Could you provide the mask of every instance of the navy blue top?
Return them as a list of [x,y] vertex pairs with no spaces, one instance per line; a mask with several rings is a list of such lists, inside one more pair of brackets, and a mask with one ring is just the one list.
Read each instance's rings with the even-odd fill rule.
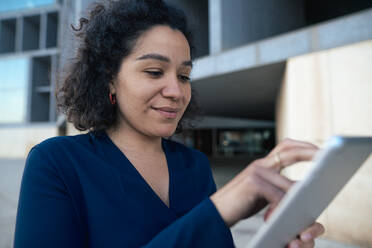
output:
[[91,133],[73,136],[51,138],[35,146],[28,155],[22,180],[16,224],[14,247],[42,248],[107,247],[113,248],[138,247],[234,247],[230,230],[209,198],[216,190],[208,160],[204,154],[175,142],[163,139],[162,146],[166,156],[169,172],[169,194],[170,208],[163,202],[147,183],[141,175],[111,140],[104,131],[100,137]]

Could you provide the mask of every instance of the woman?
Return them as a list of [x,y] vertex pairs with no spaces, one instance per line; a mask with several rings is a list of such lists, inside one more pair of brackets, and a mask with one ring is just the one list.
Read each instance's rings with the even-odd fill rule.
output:
[[[229,228],[240,220],[252,216],[268,204],[274,208],[293,183],[279,174],[280,169],[297,161],[310,160],[318,148],[310,144],[288,140],[280,144],[265,158],[255,161],[225,186],[217,192],[206,156],[199,152],[163,138],[170,136],[185,123],[184,117],[190,114],[195,106],[189,79],[192,63],[192,39],[183,13],[159,0],[131,0],[99,4],[92,10],[89,19],[80,19],[80,31],[81,41],[76,60],[58,93],[59,103],[69,120],[80,130],[90,130],[87,134],[49,139],[34,147],[28,156],[22,181],[15,235],[15,247],[229,247],[233,247],[233,241]],[[316,223],[290,243],[290,247],[313,247],[315,238],[323,233],[322,225]]]

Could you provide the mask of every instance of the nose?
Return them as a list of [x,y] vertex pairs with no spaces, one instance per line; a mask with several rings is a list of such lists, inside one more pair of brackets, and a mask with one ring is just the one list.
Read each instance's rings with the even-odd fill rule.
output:
[[163,96],[169,98],[173,98],[171,99],[177,100],[181,98],[183,93],[182,92],[181,86],[177,76],[168,76],[170,77],[166,79],[164,89],[163,87],[162,94]]

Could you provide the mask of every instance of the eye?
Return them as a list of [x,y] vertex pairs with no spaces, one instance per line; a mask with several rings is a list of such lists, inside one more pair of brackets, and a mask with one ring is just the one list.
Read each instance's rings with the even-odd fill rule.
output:
[[163,72],[158,70],[148,70],[144,72],[146,73],[152,77],[153,78],[158,78],[162,76],[163,74]]
[[183,82],[189,82],[190,80],[191,79],[187,76],[183,75],[179,75],[178,78]]

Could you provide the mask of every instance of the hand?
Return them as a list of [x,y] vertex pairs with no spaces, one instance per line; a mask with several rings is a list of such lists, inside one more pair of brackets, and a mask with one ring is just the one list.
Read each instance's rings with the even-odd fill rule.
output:
[[284,195],[294,182],[285,177],[280,175],[280,171],[285,167],[292,165],[294,163],[302,161],[310,161],[318,150],[317,147],[309,143],[286,139],[275,147],[266,157],[254,161],[228,183],[210,197],[221,215],[227,226],[231,226],[240,220],[251,216],[259,211],[269,203],[272,208],[276,207]]
[[[307,248],[311,248],[315,246],[315,239],[323,234],[324,234],[325,230],[322,224],[315,222],[314,224],[309,227],[300,234],[297,239],[293,240],[289,243],[287,247],[290,248],[301,248],[299,247]],[[264,218],[265,220],[269,218],[274,209],[275,209],[276,205],[270,205],[270,206],[266,213]],[[282,149],[279,144],[277,147],[272,150],[268,156],[274,156],[279,153]],[[300,145],[298,146],[303,145],[303,147],[313,147],[317,152],[318,148],[317,147],[311,144],[302,142],[300,142],[304,144],[297,143]],[[297,142],[299,141],[290,140],[286,139],[288,140],[283,141],[283,143],[287,143]],[[282,159],[280,159],[281,161],[282,163]],[[294,143],[292,144],[295,145]],[[285,145],[287,144],[282,144]]]
[[319,223],[315,222],[315,223],[301,233],[297,239],[293,240],[289,243],[287,247],[290,248],[299,248],[301,247],[306,248],[310,248],[314,247],[315,243],[314,240],[325,232],[324,227]]
[[[316,222],[308,228],[299,235],[298,234],[297,239],[292,240],[287,246],[287,248],[297,248],[302,247],[306,248],[310,247],[314,247],[315,244],[314,239],[323,234],[325,230],[323,226],[319,223]],[[271,207],[270,205],[264,216],[264,222],[268,219],[275,208]]]

